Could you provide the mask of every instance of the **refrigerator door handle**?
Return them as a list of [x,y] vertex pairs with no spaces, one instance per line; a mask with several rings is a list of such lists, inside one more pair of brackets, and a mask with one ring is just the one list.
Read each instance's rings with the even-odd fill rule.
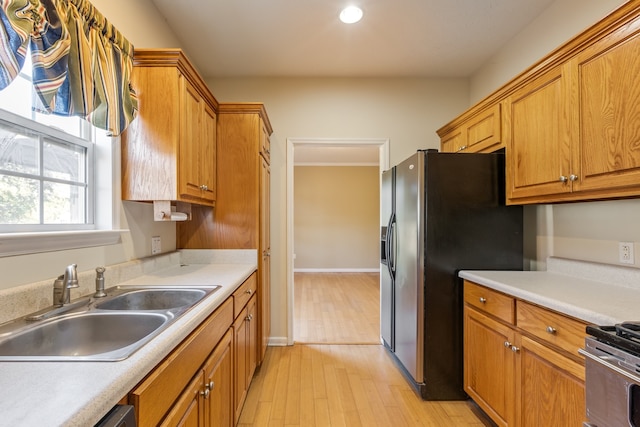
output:
[[395,278],[396,264],[397,257],[396,230],[396,218],[395,213],[393,213],[388,227],[387,248],[388,254],[387,254],[389,273],[390,271],[391,276]]

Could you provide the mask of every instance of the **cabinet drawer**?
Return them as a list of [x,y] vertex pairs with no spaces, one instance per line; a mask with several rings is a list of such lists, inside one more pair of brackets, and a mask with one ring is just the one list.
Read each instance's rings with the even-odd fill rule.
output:
[[501,293],[465,280],[464,283],[464,299],[465,303],[475,307],[510,324],[514,324],[515,303],[515,299],[511,297]]
[[140,427],[155,426],[159,423],[188,384],[192,377],[202,365],[215,346],[231,326],[233,321],[233,307],[232,300],[228,299],[173,351],[164,361],[160,363],[152,373],[130,393],[130,402],[136,407],[136,418]]
[[251,297],[255,293],[257,289],[257,283],[256,274],[255,272],[233,293],[234,309],[234,318],[237,318],[240,313]]
[[517,326],[524,331],[547,342],[551,343],[577,357],[579,348],[583,347],[586,333],[585,331],[586,323],[570,318],[566,316],[538,306],[522,301],[517,301]]

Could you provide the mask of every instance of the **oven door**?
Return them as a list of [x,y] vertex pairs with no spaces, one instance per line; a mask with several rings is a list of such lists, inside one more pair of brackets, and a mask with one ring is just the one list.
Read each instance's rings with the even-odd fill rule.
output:
[[587,416],[589,422],[584,422],[583,427],[640,427],[640,367],[640,358],[591,338],[587,337],[585,341],[585,350],[579,350],[585,357],[585,384]]

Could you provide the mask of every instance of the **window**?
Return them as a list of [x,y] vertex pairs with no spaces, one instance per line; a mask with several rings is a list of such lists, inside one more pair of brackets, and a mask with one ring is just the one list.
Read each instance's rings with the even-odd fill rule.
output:
[[[30,73],[31,64],[27,53],[27,60],[22,72],[9,86],[0,92],[0,234],[0,238],[10,239],[14,249],[9,254],[0,250],[0,256],[10,254],[39,252],[48,246],[42,242],[42,233],[95,231],[113,228],[113,218],[96,218],[97,206],[111,213],[113,204],[112,179],[112,138],[106,136],[106,132],[92,126],[86,121],[77,117],[66,117],[38,113],[32,110],[32,104],[38,101],[33,96]],[[39,240],[35,248],[19,247],[29,235]],[[113,243],[113,235],[106,243],[92,236],[90,246]],[[66,239],[66,247],[84,247],[81,242],[70,242]],[[54,244],[46,250],[63,249]],[[19,245],[16,237],[22,238]],[[99,186],[100,194],[95,191]]]
[[93,144],[89,141],[84,140],[27,120],[0,110],[0,232],[23,231],[77,229],[93,228],[93,181],[90,171],[93,161]]

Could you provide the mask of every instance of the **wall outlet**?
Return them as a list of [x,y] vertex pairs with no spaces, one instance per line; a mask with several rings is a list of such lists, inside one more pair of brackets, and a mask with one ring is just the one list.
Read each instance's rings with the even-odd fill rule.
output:
[[160,236],[153,236],[151,240],[151,251],[152,255],[155,254],[161,253],[161,240]]
[[626,264],[634,264],[634,242],[619,242],[619,262]]

